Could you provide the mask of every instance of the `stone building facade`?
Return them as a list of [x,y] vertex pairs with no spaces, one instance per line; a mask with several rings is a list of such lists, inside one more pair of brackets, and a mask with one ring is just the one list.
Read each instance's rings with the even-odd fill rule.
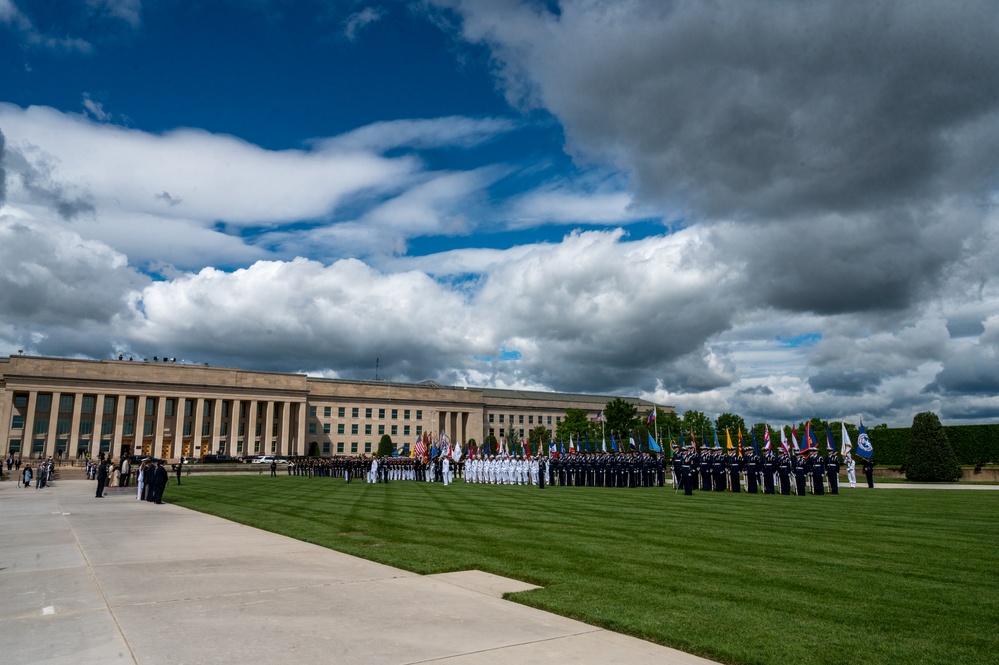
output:
[[[381,436],[388,433],[396,445],[413,442],[425,432],[445,432],[453,442],[483,441],[487,435],[522,438],[539,424],[553,430],[569,408],[585,409],[592,419],[614,397],[560,393],[443,386],[433,382],[413,384],[384,381],[354,381],[166,362],[142,362],[14,356],[0,359],[0,440],[4,457],[9,453],[27,458],[108,454],[115,456],[141,454],[170,459],[218,454],[240,457],[249,455],[368,454],[375,452]],[[636,398],[625,398],[641,411],[653,408],[651,403]]]

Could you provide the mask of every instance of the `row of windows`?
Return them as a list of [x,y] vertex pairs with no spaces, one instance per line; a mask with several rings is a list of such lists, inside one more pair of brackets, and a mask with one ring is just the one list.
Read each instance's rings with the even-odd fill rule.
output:
[[[519,434],[517,430],[511,430],[511,436],[515,436],[523,439],[525,435],[525,429],[519,429]],[[503,428],[499,428],[499,438],[502,439],[506,436],[506,430]],[[496,436],[494,428],[489,428],[489,435],[494,437]]]
[[[327,441],[321,444],[322,455],[330,455],[332,451],[332,443]],[[345,454],[346,447],[344,442],[336,442],[336,454]],[[350,454],[357,454],[359,451],[359,446],[358,442],[351,442],[349,445]],[[371,453],[372,449],[372,442],[364,442],[363,447],[363,453]],[[317,443],[312,441],[309,445],[311,447]]]
[[[547,416],[537,415],[537,424],[543,424],[552,425],[553,416],[549,415]],[[534,424],[535,420],[535,415],[527,415],[527,424]],[[518,424],[524,424],[526,417],[522,414],[518,414]],[[498,414],[498,421],[501,425],[505,422],[504,417],[507,414]],[[496,414],[490,413],[488,417],[489,423],[494,423]],[[515,414],[509,414],[509,423],[514,425],[515,419]],[[561,423],[561,416],[555,416],[555,424]]]
[[[36,413],[46,414],[51,412],[52,394],[40,393],[36,397]],[[83,395],[81,402],[81,414],[91,414],[95,413],[96,395]],[[59,413],[73,413],[74,395],[61,395],[59,402]],[[124,397],[124,414],[128,416],[135,415],[138,410],[137,406],[139,397]],[[105,395],[103,405],[103,414],[113,415],[116,411],[118,397]],[[150,397],[145,400],[144,412],[145,416],[155,416],[158,398]],[[14,396],[13,405],[19,409],[27,409],[29,398],[27,393],[19,393]],[[164,403],[164,416],[174,417],[176,409],[176,398],[165,398]],[[214,401],[206,398],[203,402],[202,416],[211,418]],[[194,399],[184,399],[184,417],[192,417],[195,404]],[[221,404],[222,418],[229,418],[232,402],[223,400]],[[249,402],[240,401],[240,417],[247,417]],[[258,408],[258,418],[263,418],[263,408]],[[422,411],[417,411],[417,419],[422,419]],[[405,410],[405,419],[409,419],[409,410]],[[316,408],[312,407],[313,416]],[[395,418],[395,409],[392,416]]]
[[[308,434],[314,435],[318,432],[317,423],[311,422],[308,425]],[[402,428],[403,436],[411,436],[413,431],[410,425],[404,425]],[[340,422],[337,426],[337,435],[343,435],[346,433],[346,425]],[[325,422],[322,426],[323,434],[327,435],[331,434],[331,424]],[[390,435],[397,436],[399,432],[399,425],[391,425],[389,429]],[[364,434],[370,436],[373,432],[373,426],[370,424],[364,424]],[[380,436],[386,434],[386,426],[382,424],[377,426],[377,434]],[[358,424],[351,424],[351,435],[357,435],[360,433]],[[423,433],[423,425],[415,425],[415,435],[420,437]]]
[[[367,406],[364,410],[364,419],[372,419],[374,414],[374,408]],[[410,420],[414,411],[409,409],[402,409],[402,420]],[[332,417],[332,411],[333,407],[328,406],[323,407],[323,417],[328,418]],[[337,418],[346,418],[346,407],[341,406],[337,408]],[[355,419],[360,418],[360,407],[351,407],[351,417]],[[391,420],[399,420],[399,409],[392,409],[389,411]],[[310,406],[310,416],[314,418],[318,418],[318,406]],[[386,408],[379,408],[377,417],[382,420],[386,419]],[[423,420],[423,410],[419,409],[415,411],[415,420]]]

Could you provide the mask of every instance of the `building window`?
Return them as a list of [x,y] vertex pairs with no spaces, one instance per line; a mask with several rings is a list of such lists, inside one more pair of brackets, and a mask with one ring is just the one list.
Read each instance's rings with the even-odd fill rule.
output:
[[344,443],[342,442],[337,442],[337,454],[343,454],[344,452]]
[[365,418],[367,419],[371,419],[372,417],[373,409],[369,407],[365,409]]
[[13,414],[12,420],[11,429],[24,429],[25,416],[18,414]]
[[262,430],[262,425],[259,421],[255,425],[255,436],[261,436]]
[[[327,418],[331,417],[332,411],[332,407],[330,406],[325,406],[324,409],[324,417],[328,417]],[[343,414],[342,411],[342,407],[340,410],[341,410],[340,416],[344,415]]]
[[[203,404],[203,414],[202,412],[203,417],[210,417],[211,413],[211,401],[205,400]],[[152,402],[147,401],[147,415],[150,415],[148,405]]]
[[340,422],[337,426],[337,433],[342,436],[345,432],[345,424],[341,423]]
[[238,427],[238,436],[244,436],[245,434],[245,424],[241,422]]
[[499,423],[504,423],[504,414],[500,414],[499,417]]
[[354,407],[353,406],[351,414],[352,413],[351,417],[355,419],[359,417],[359,409],[358,407]]
[[123,421],[123,436],[130,436],[134,434],[134,421],[129,419]]
[[192,424],[189,422],[184,422],[183,427],[183,436],[190,436],[191,434]]
[[220,436],[227,436],[228,432],[228,423],[224,422],[220,424]]
[[74,397],[71,395],[62,395],[60,399],[59,411],[65,413],[72,412],[73,408],[73,403]]
[[384,435],[385,433],[385,426],[384,424],[380,424],[379,426],[378,424],[378,434],[380,435]]
[[409,425],[405,425],[403,429],[403,435],[405,436],[409,436],[410,434],[410,427]]
[[71,420],[68,418],[60,418],[57,422],[57,435],[66,435],[70,433],[71,425]]
[[372,425],[370,424],[365,424],[365,435],[369,435],[370,436],[372,432]]
[[416,426],[416,430],[415,432],[417,436],[421,436],[423,431],[423,427],[422,425],[418,425]]
[[[202,431],[201,435],[206,436],[210,435],[211,431],[211,423],[205,420],[202,424]],[[147,424],[150,424],[147,420]]]
[[331,424],[329,423],[324,423],[323,426],[323,433],[327,435],[331,433]]
[[89,420],[81,420],[80,424],[80,428],[79,435],[88,435],[92,434],[93,428],[93,421],[88,419]]
[[392,409],[391,412],[391,419],[395,420],[396,419],[398,418],[398,410],[396,409]]
[[342,407],[338,407],[338,417],[340,418],[344,418],[345,416],[345,407],[340,406]]
[[365,442],[364,448],[364,452],[366,453],[370,453],[371,451],[371,443],[369,442]]
[[82,405],[81,412],[89,414],[94,413],[95,409],[96,397],[92,395],[84,395],[82,401]]
[[[184,407],[184,416],[189,417],[193,415],[194,404],[192,400],[186,400]],[[242,406],[245,407],[245,404]]]
[[556,423],[560,423],[561,421],[561,416],[556,416]]
[[48,419],[40,419],[35,422],[34,430],[36,434],[46,434],[48,431]]
[[46,413],[50,411],[51,407],[52,394],[38,394],[36,402],[36,412],[41,412]]
[[521,415],[519,415],[519,424],[523,424],[524,422],[524,417],[521,413]]
[[378,413],[378,418],[381,419],[385,419],[385,409],[383,408],[379,408]]
[[254,454],[258,454],[260,453],[261,445],[259,440],[254,441]]
[[[222,407],[222,417],[228,417],[229,414],[230,402],[224,400],[221,405]],[[170,415],[169,411],[166,415]]]
[[500,428],[499,432],[500,434],[500,438],[502,439],[505,435],[505,430],[504,428]]
[[416,414],[415,419],[418,420],[422,420],[422,414],[423,414],[422,410],[416,410]]
[[135,411],[135,398],[127,397],[125,400],[125,407],[124,411],[125,415],[133,415]]
[[519,431],[519,435],[523,440],[524,434],[524,429],[520,429]]
[[357,442],[351,442],[351,452],[352,454],[356,454],[358,450],[358,446]]
[[490,413],[489,416],[488,421],[491,423],[495,422],[494,421],[494,414]]
[[309,409],[309,415],[314,418],[318,417],[317,414],[318,407],[316,406],[310,406]]
[[14,406],[19,408],[23,408],[27,407],[29,399],[28,394],[17,394],[14,398]]
[[403,413],[404,413],[403,419],[408,420],[410,419],[410,411],[409,409],[405,409]]
[[528,424],[533,424],[534,420],[534,419],[533,415],[529,415],[528,418]]
[[550,425],[552,424],[552,416],[548,415],[550,416],[547,416],[547,424]]
[[489,436],[494,437],[495,435],[495,430],[492,428],[490,428],[489,431]]
[[358,425],[356,424],[352,424],[351,427],[351,434],[356,436],[359,432],[358,431]]
[[326,441],[322,443],[322,454],[325,455],[329,455],[331,451],[331,446],[330,442]]
[[398,434],[398,426],[396,425],[392,425],[391,428],[391,435],[394,436]]
[[316,423],[309,423],[308,426],[308,432],[311,436],[312,435],[316,434]]
[[113,434],[114,428],[114,422],[108,419],[102,420],[101,435],[104,436]]

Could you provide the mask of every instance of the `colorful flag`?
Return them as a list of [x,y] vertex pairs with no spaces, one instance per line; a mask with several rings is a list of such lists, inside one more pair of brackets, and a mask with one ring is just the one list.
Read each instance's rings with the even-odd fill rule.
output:
[[870,460],[873,453],[872,444],[861,419],[859,430],[857,444],[857,450],[856,454],[862,457],[866,460]]
[[780,426],[781,443],[781,447],[785,454],[789,455],[791,453],[786,435],[786,431],[784,426]]
[[416,442],[411,451],[411,457],[423,457],[425,453],[425,446],[422,437],[418,437]]
[[629,440],[630,448],[635,451],[638,451],[638,448],[634,439],[632,435],[630,433],[629,436]]
[[734,447],[730,434],[729,430],[726,426],[726,452],[731,451]]
[[811,425],[811,421],[806,422],[805,439],[805,450],[817,450],[818,447],[817,440],[814,430]]
[[752,431],[751,429],[752,435],[752,447],[755,454],[759,454],[759,451],[757,445],[757,441],[755,433],[755,429],[753,429]]
[[826,431],[827,445],[827,449],[828,453],[835,453],[836,450],[828,420],[825,424]]
[[793,425],[791,427],[791,440],[793,448],[795,452],[799,452],[801,450],[797,439],[796,431]]
[[455,443],[451,451],[451,457],[454,462],[458,462],[462,455],[461,447],[459,442],[455,442]]
[[853,445],[849,437],[845,422],[841,422],[841,455],[845,457],[850,454]]
[[738,443],[738,453],[741,458],[743,451],[743,434],[740,426],[738,429],[738,435],[737,439]]
[[607,452],[607,444],[606,439],[604,436],[602,439],[602,451],[605,455]]
[[648,438],[649,442],[649,450],[650,450],[662,453],[662,449],[660,445],[652,437],[651,433],[647,433]]
[[712,430],[713,434],[713,441],[714,443],[713,448],[717,450],[721,450],[721,446],[717,436],[717,430],[713,426]]
[[613,433],[612,432],[611,439],[611,443],[613,451],[616,453],[618,452],[618,447],[616,443],[616,440]]
[[765,429],[763,450],[766,455],[772,452],[772,447],[771,443],[769,426],[765,424]]
[[598,411],[598,412],[595,419],[596,422],[602,422],[603,420],[602,411]]
[[656,420],[656,416],[657,410],[654,406],[653,408],[649,415],[647,419],[647,424],[651,424]]

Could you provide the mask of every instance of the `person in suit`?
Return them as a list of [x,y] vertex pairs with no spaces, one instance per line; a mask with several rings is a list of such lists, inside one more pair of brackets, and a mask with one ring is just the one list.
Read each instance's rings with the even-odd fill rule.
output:
[[104,495],[104,491],[108,478],[108,471],[107,462],[102,459],[97,470],[97,486],[95,498],[102,498]]
[[168,473],[161,460],[159,461],[155,469],[154,476],[154,481],[155,503],[162,504],[163,493],[168,482]]
[[155,502],[155,483],[154,479],[155,473],[155,465],[150,461],[146,461],[148,462],[144,472],[145,474],[145,500],[149,502]]

